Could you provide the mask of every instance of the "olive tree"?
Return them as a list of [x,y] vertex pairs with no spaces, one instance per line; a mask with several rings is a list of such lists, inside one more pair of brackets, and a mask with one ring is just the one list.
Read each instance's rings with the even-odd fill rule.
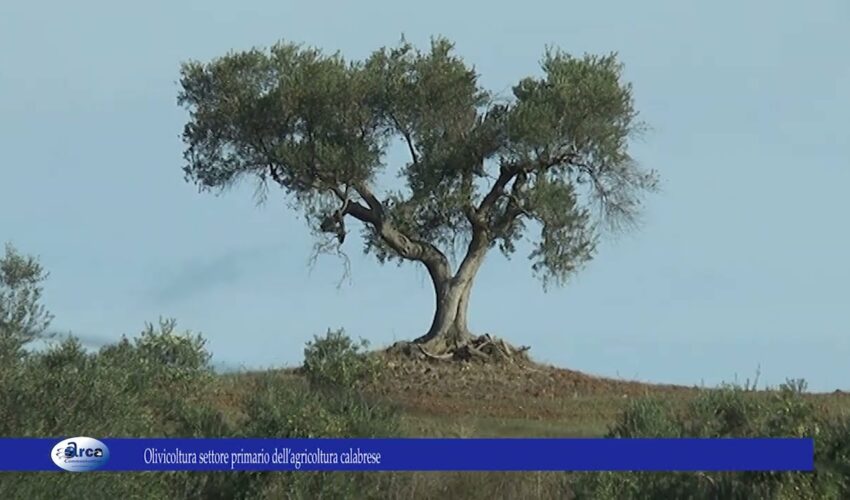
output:
[[17,356],[22,348],[32,341],[47,335],[46,332],[52,320],[52,316],[42,303],[42,283],[47,279],[48,274],[35,257],[20,254],[11,243],[6,243],[5,254],[0,260],[0,354]]
[[[598,239],[608,228],[622,228],[637,220],[644,194],[656,188],[656,174],[639,166],[628,153],[629,140],[643,128],[634,106],[631,85],[622,81],[622,66],[615,54],[575,57],[552,47],[541,60],[542,74],[521,79],[506,96],[483,89],[476,70],[455,55],[453,43],[438,37],[423,51],[404,41],[394,47],[379,49],[363,60],[348,61],[341,55],[282,41],[270,48],[233,52],[207,62],[183,63],[178,102],[190,112],[183,134],[186,179],[203,190],[221,190],[241,178],[251,177],[264,186],[278,186],[319,235],[343,245],[351,220],[360,222],[366,251],[381,261],[417,262],[425,267],[433,283],[437,301],[431,327],[414,342],[439,352],[468,342],[467,312],[472,286],[486,254],[495,247],[508,257],[517,250],[517,241],[532,234],[531,269],[545,285],[560,285],[594,255]],[[379,173],[392,168],[405,182],[399,189],[379,184]],[[405,159],[392,163],[387,151],[401,144]]]

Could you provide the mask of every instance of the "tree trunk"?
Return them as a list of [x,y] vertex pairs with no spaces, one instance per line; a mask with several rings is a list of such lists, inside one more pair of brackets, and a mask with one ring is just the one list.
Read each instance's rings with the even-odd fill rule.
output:
[[[491,242],[492,237],[489,219],[490,212],[499,197],[503,195],[506,186],[520,171],[503,167],[496,182],[477,208],[470,206],[464,208],[464,213],[471,226],[472,234],[467,251],[456,273],[452,276],[449,262],[445,255],[431,243],[406,235],[386,219],[383,205],[365,183],[356,183],[352,186],[367,205],[351,200],[338,188],[332,190],[343,203],[343,208],[338,212],[339,216],[350,215],[372,227],[377,235],[402,258],[422,263],[427,268],[435,290],[435,311],[431,326],[426,334],[416,339],[414,343],[426,346],[437,351],[448,351],[467,343],[473,339],[467,324],[467,313],[473,281],[483,261]],[[507,224],[514,220],[519,212],[507,220]]]
[[466,343],[472,339],[472,335],[468,328],[467,313],[472,288],[476,274],[482,263],[486,250],[484,246],[479,247],[471,248],[455,276],[450,276],[447,271],[439,272],[429,270],[435,290],[436,303],[435,311],[431,326],[426,334],[415,340],[414,343],[423,344],[437,352],[443,352],[462,345]]
[[431,326],[426,334],[415,340],[415,343],[427,345],[431,349],[438,352],[442,352],[461,345],[471,339],[471,335],[466,326],[465,320],[466,316],[466,300],[471,283],[466,285],[460,285],[451,278],[434,283],[436,300],[434,315]]
[[454,328],[466,338],[471,338],[472,335],[468,328],[467,314],[471,292],[473,285],[473,281],[471,280],[462,288],[457,308],[457,312],[454,323]]

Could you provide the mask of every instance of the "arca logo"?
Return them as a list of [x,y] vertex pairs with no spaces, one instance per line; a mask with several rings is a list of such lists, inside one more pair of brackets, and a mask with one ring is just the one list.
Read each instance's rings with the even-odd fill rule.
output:
[[80,472],[96,470],[104,465],[109,459],[109,451],[107,446],[99,440],[87,437],[76,437],[66,439],[58,443],[53,449],[51,456],[54,463],[59,467],[65,470],[75,472]]

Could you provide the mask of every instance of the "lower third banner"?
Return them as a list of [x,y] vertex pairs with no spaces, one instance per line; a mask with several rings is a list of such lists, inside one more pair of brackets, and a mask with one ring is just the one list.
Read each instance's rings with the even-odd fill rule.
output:
[[814,443],[812,439],[529,439],[249,439],[109,438],[73,437],[52,439],[36,438],[0,438],[0,471],[234,471],[581,471],[811,471],[814,467]]

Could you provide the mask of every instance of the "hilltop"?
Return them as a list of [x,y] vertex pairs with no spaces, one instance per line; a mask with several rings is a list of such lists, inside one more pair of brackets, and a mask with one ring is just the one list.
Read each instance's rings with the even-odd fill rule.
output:
[[[631,401],[641,398],[659,399],[683,405],[711,388],[642,382],[602,377],[537,362],[530,359],[520,363],[471,362],[418,360],[388,354],[382,350],[371,353],[381,362],[376,379],[365,387],[366,393],[400,408],[408,425],[407,433],[413,436],[432,436],[455,435],[483,437],[511,436],[516,437],[602,436]],[[247,372],[226,376],[226,400],[239,399],[251,386],[248,380],[271,372],[284,383],[306,384],[301,367],[271,370],[267,372]],[[828,394],[811,394],[807,396],[830,412],[850,413],[850,393],[837,392]],[[768,395],[773,391],[759,390],[752,393]]]

